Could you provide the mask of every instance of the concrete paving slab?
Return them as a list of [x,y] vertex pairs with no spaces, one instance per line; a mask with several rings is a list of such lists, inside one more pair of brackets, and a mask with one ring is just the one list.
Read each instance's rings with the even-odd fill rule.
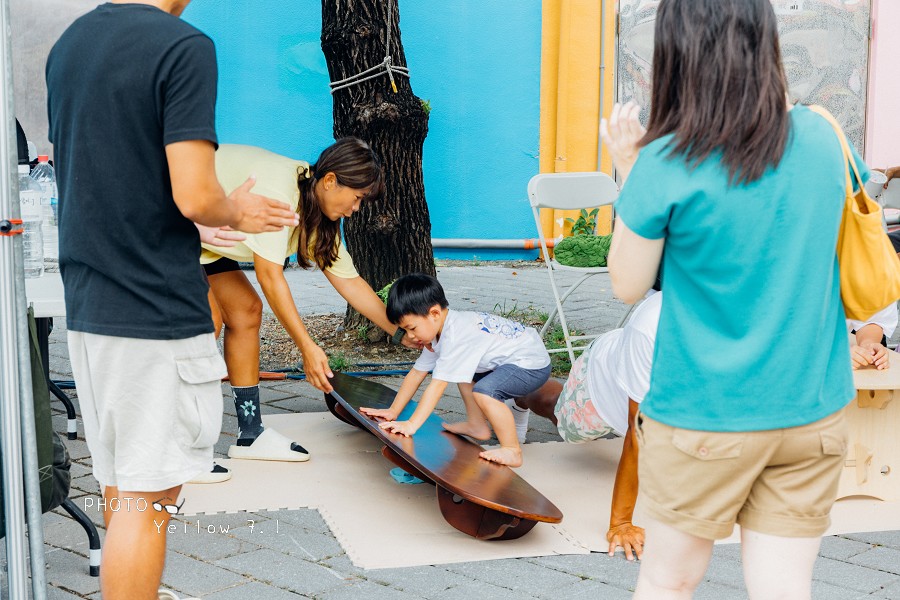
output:
[[448,567],[450,571],[458,573],[470,579],[484,582],[515,591],[535,595],[541,595],[546,594],[556,589],[577,583],[580,578],[564,572],[544,568],[531,562],[511,559],[482,562],[464,563],[455,564]]
[[295,556],[283,554],[270,549],[262,549],[245,555],[227,558],[214,562],[217,565],[260,581],[270,582],[276,586],[304,595],[319,595],[336,588],[345,586],[347,580],[332,569],[308,561]]
[[204,600],[301,600],[308,597],[275,587],[258,582],[250,581],[248,583],[232,587],[204,596]]
[[568,600],[631,600],[633,592],[614,587],[595,579],[582,579],[576,583],[559,589],[541,597],[551,600],[565,599]]
[[820,557],[815,564],[813,576],[815,580],[857,592],[871,594],[884,586],[895,582],[897,577],[893,574],[845,562]]
[[[165,569],[163,575],[163,586],[179,592],[185,596],[201,596],[231,587],[248,580],[249,579],[225,568],[175,552],[171,551],[167,553]],[[209,534],[204,533],[198,535],[205,536]]]
[[466,585],[470,579],[463,575],[444,568],[429,566],[419,567],[396,569],[383,569],[371,570],[365,573],[368,580],[395,588],[422,598],[442,598],[445,591],[453,587]]
[[418,600],[422,597],[409,594],[405,592],[393,588],[367,581],[355,581],[315,596],[316,600],[357,600],[363,598],[366,600]]
[[877,546],[865,552],[853,556],[848,559],[848,562],[896,575],[900,575],[900,550],[886,547]]

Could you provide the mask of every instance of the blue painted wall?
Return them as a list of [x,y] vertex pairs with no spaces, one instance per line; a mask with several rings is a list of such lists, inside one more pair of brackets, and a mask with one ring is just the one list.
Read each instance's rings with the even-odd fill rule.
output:
[[[538,171],[539,84],[541,14],[538,0],[507,2],[476,0],[400,0],[401,33],[415,94],[431,102],[432,109],[423,160],[425,187],[435,238],[533,238],[537,235],[525,192],[528,179]],[[329,79],[319,40],[321,29],[321,3],[314,0],[287,2],[283,0],[193,0],[183,17],[209,35],[216,42],[219,63],[218,132],[221,142],[258,145],[292,157],[313,160],[333,139]],[[437,251],[439,257],[496,259],[536,257],[535,251]]]

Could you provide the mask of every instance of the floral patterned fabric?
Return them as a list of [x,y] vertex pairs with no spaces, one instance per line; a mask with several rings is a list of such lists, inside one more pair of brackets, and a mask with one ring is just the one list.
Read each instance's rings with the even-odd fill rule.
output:
[[581,443],[598,439],[611,439],[619,436],[615,430],[601,418],[589,396],[587,381],[587,367],[592,347],[589,347],[574,363],[555,408],[554,412],[558,422],[557,426],[559,434],[566,443]]

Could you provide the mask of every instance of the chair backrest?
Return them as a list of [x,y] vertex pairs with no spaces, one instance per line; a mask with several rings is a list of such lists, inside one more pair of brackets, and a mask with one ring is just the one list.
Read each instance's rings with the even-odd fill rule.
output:
[[575,172],[573,173],[544,173],[533,176],[528,185],[528,195],[531,206],[535,208],[550,208],[568,210],[575,210],[612,204],[617,198],[619,190],[614,180],[603,172]]

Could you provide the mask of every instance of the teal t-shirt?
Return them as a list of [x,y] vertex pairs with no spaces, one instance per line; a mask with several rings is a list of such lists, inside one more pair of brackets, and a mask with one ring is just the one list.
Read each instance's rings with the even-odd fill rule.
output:
[[[669,135],[644,146],[615,206],[618,215],[631,230],[647,239],[665,238],[662,266],[664,296],[656,343],[650,390],[640,408],[650,417],[673,427],[712,431],[749,431],[785,428],[812,423],[844,407],[854,394],[844,311],[840,300],[836,240],[844,200],[845,166],[835,132],[823,118],[801,105],[790,111],[790,137],[780,164],[749,185],[729,185],[729,174],[716,153],[692,169],[681,156],[670,156]],[[865,181],[869,171],[854,150],[854,158]]]

